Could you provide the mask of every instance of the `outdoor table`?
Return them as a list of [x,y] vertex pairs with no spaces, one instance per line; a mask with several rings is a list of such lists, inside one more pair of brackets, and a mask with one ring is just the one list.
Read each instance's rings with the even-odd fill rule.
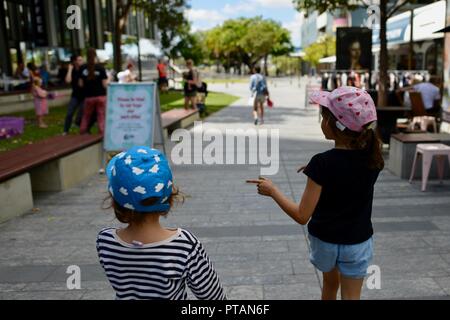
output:
[[[389,152],[389,156],[388,167],[391,172],[403,179],[409,179],[411,172],[417,144],[432,143],[442,143],[446,145],[450,145],[450,134],[442,133],[398,133],[391,136]],[[438,174],[436,163],[433,163],[430,172],[430,179],[437,178]],[[414,176],[421,178],[422,176],[421,168],[417,167]],[[450,174],[447,166],[444,171],[444,177],[449,178]]]

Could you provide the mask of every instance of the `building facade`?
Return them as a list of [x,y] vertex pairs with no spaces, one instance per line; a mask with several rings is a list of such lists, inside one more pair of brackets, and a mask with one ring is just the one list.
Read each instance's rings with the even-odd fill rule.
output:
[[[364,20],[367,16],[365,8],[359,8],[352,11],[343,10],[327,11],[320,14],[316,11],[310,11],[303,21],[301,28],[301,46],[300,51],[302,52],[305,48],[318,41],[323,35],[331,35],[335,36],[337,28],[342,27],[359,27],[363,25]],[[309,63],[302,61],[302,72],[305,74],[310,74],[316,72],[311,67]]]
[[[446,19],[446,1],[442,0],[427,4],[420,4],[409,8],[405,7],[405,11],[394,16],[387,21],[387,30],[386,35],[388,43],[389,61],[389,70],[426,70],[431,74],[441,76],[443,71],[444,33],[436,33],[436,31],[444,28]],[[372,50],[375,69],[378,70],[379,50],[379,38],[378,31],[374,29],[372,38],[373,46]],[[412,35],[413,55],[411,63],[409,62],[410,46],[410,41]]]
[[327,34],[330,35],[336,35],[336,29],[339,27],[357,27],[362,26],[367,15],[366,14],[365,8],[359,8],[350,12],[342,10],[336,10],[332,12],[327,11],[320,14],[316,11],[311,12],[304,20],[304,22],[301,27],[301,46],[303,49],[314,43],[322,36]]
[[[116,0],[0,0],[0,53],[0,74],[12,76],[19,62],[25,63],[32,61],[38,66],[45,63],[50,70],[55,72],[61,64],[68,62],[70,55],[74,53],[82,53],[86,48],[91,47],[97,48],[99,55],[106,61],[110,61],[112,57],[112,36],[114,29]],[[159,49],[158,32],[151,18],[144,12],[133,8],[129,14],[127,27],[124,35],[122,53],[126,57],[136,59],[137,49],[137,39],[140,39],[143,53],[141,57],[144,61],[161,53]],[[68,8],[73,5],[80,9],[81,17],[81,28],[72,30],[67,27],[67,21],[71,14]]]

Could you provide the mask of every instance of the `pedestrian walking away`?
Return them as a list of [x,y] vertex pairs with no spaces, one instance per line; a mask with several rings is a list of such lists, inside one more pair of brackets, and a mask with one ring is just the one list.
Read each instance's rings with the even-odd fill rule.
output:
[[360,299],[363,281],[373,256],[373,231],[371,219],[374,185],[384,165],[381,149],[381,143],[376,132],[376,124],[377,116],[374,102],[366,91],[352,87],[341,87],[331,92],[316,92],[311,95],[311,100],[321,106],[321,112],[323,117],[321,127],[326,139],[334,140],[335,148],[313,156],[308,165],[301,169],[308,178],[306,186],[299,204],[286,197],[271,180],[262,177],[247,182],[257,184],[259,194],[271,197],[292,219],[303,225],[307,224],[311,249],[310,262],[323,273],[322,300],[335,300],[340,286],[342,299]]
[[253,116],[255,125],[262,124],[264,123],[264,104],[266,100],[269,96],[268,86],[265,77],[261,73],[261,68],[258,66],[254,68],[254,72],[250,79],[250,86],[251,96],[250,100],[253,107]]

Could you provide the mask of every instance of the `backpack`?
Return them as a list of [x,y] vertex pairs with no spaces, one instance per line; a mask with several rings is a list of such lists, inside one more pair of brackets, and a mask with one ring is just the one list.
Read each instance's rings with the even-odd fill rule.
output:
[[260,77],[257,82],[256,86],[256,90],[257,94],[262,94],[267,95],[268,91],[265,79],[264,78],[261,74]]

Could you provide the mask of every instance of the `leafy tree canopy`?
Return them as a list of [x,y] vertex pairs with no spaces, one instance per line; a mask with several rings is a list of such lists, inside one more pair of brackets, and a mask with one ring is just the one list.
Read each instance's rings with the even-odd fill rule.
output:
[[243,18],[228,20],[221,25],[209,30],[206,35],[205,43],[211,58],[219,60],[225,65],[234,62],[237,64],[243,63],[251,68],[259,61],[269,55],[282,55],[292,51],[292,47],[289,31],[273,20],[266,20],[260,17],[254,18]]
[[311,65],[316,66],[319,62],[320,59],[328,56],[335,55],[336,49],[336,41],[335,36],[325,35],[316,42],[311,45],[305,49],[305,55],[304,60],[310,63]]

